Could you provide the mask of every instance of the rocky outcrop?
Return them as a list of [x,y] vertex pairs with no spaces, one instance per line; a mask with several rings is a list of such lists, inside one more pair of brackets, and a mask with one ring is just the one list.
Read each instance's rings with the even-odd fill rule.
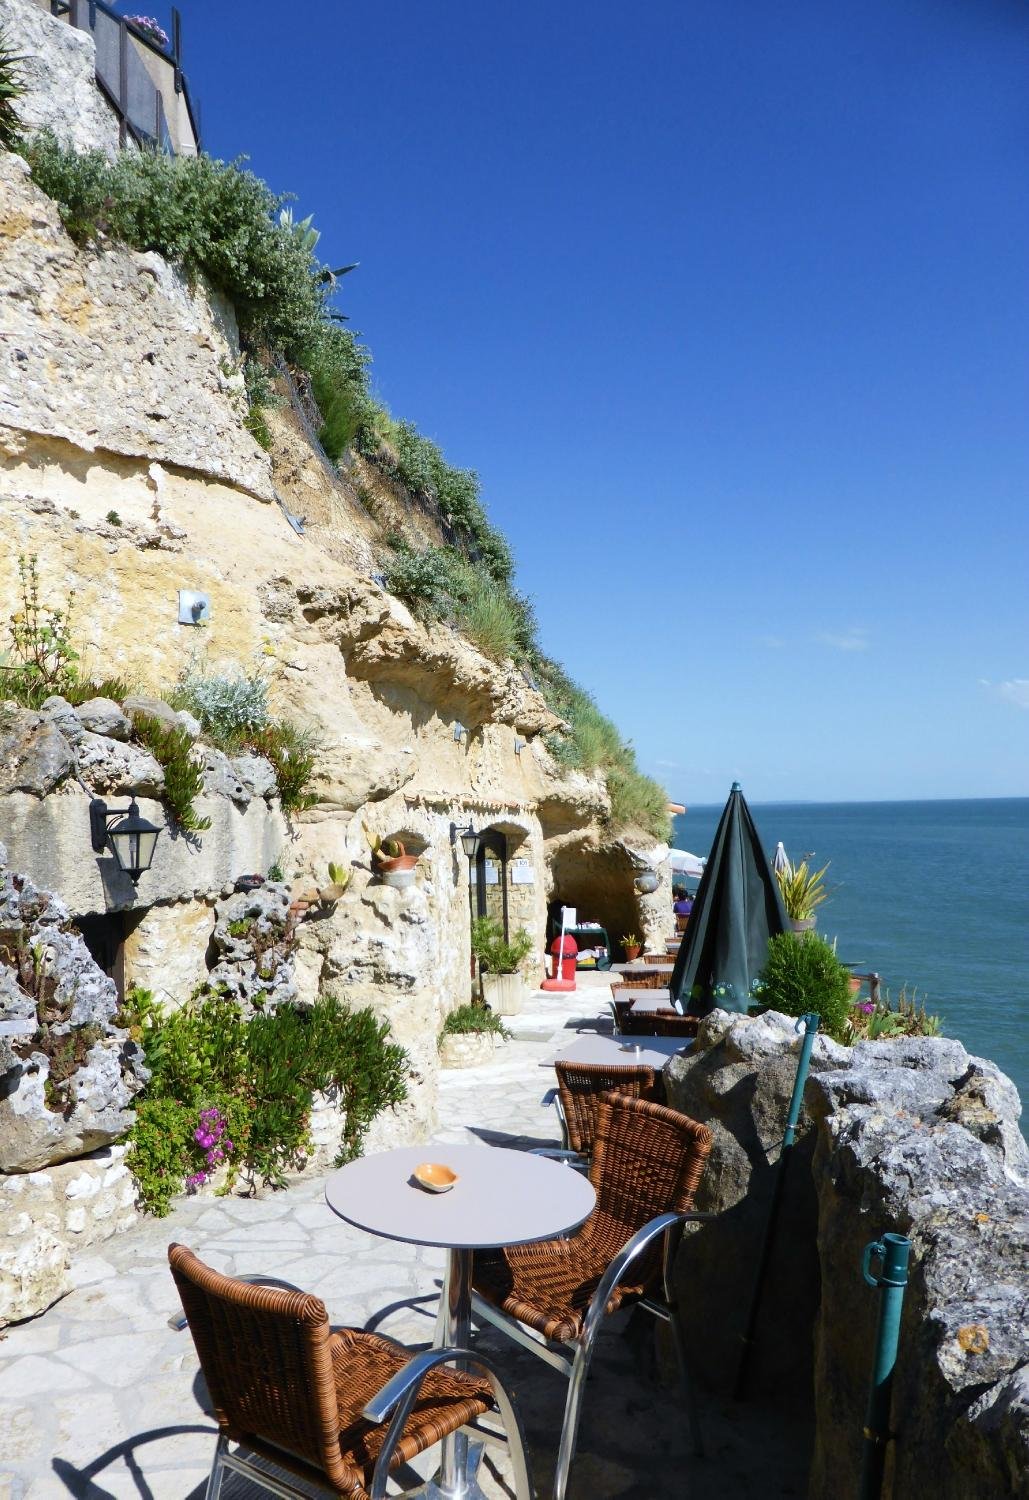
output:
[[126,1230],[137,1221],[135,1184],[125,1163],[126,1146],[114,1144],[79,1159],[25,1174],[0,1177],[0,1326],[38,1314],[72,1289],[72,1265],[74,1254]]
[[145,458],[226,480],[265,500],[274,498],[267,457],[240,423],[245,401],[234,315],[228,305],[189,286],[183,276],[158,255],[111,248],[101,253],[78,249],[64,232],[55,204],[31,184],[26,163],[18,156],[0,152],[0,199],[3,203],[3,231],[0,235],[0,300],[4,302],[3,360],[0,364],[0,450],[18,453],[29,433],[64,439],[82,450]]
[[210,990],[238,1003],[248,1016],[257,1008],[269,1012],[296,997],[293,957],[295,942],[288,884],[267,882],[253,891],[236,893],[215,905],[216,921],[211,940],[216,956],[206,982]]
[[19,56],[19,75],[25,91],[17,103],[19,117],[30,132],[48,125],[63,143],[79,150],[101,149],[112,157],[118,148],[118,123],[95,83],[96,54],[92,36],[53,16],[34,0],[4,0],[2,18],[6,42],[12,52]]
[[[920,1500],[930,1473],[933,1493],[948,1500],[1025,1495],[1029,1466],[1029,1415],[1025,1375],[1029,1359],[1029,1151],[1018,1129],[1020,1106],[1015,1089],[993,1064],[970,1056],[958,1041],[939,1037],[861,1043],[848,1049],[820,1036],[815,1046],[798,1141],[793,1153],[757,1340],[753,1385],[768,1398],[814,1402],[817,1429],[810,1490],[811,1499],[855,1497],[876,1316],[875,1297],[860,1277],[862,1249],[888,1229],[911,1237],[913,1252],[894,1397],[893,1500]],[[800,1042],[793,1019],[770,1013],[756,1020],[717,1011],[704,1021],[694,1050],[665,1069],[670,1103],[712,1127],[714,1147],[696,1204],[718,1216],[685,1241],[677,1270],[688,1330],[705,1352],[697,1374],[725,1388],[734,1376]]]
[[131,1101],[147,1077],[140,1049],[116,1023],[117,999],[114,983],[96,966],[79,934],[69,929],[67,907],[7,867],[6,853],[0,845],[0,1020],[24,1023],[29,1035],[0,1037],[0,1172],[28,1172],[87,1153],[122,1137],[132,1122]]

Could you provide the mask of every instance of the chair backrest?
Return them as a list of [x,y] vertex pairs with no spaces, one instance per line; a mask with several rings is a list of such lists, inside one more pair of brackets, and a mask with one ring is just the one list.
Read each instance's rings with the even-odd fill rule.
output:
[[667,988],[669,975],[653,970],[627,974],[617,981],[612,981],[611,989],[613,994],[617,990],[628,988]]
[[[597,1100],[593,1148],[589,1176],[597,1195],[597,1204],[587,1223],[595,1249],[599,1248],[606,1260],[611,1260],[638,1230],[660,1213],[689,1211],[711,1148],[711,1130],[678,1112],[657,1104],[607,1092]],[[658,1248],[646,1258],[640,1271],[630,1271],[631,1278],[649,1284],[659,1271],[660,1255]]]
[[654,1024],[654,1035],[688,1038],[696,1037],[701,1019],[697,1016],[683,1015],[672,1009],[650,1013]]
[[601,1093],[613,1092],[633,1098],[649,1097],[654,1091],[654,1069],[640,1065],[592,1065],[557,1060],[554,1065],[558,1081],[558,1091],[565,1117],[569,1148],[585,1155],[592,1151],[596,1100]]
[[353,1471],[342,1463],[339,1446],[339,1414],[330,1348],[330,1328],[324,1303],[313,1295],[248,1284],[210,1269],[184,1245],[169,1245],[169,1260],[220,1429],[234,1440],[271,1444],[297,1456],[324,1472],[336,1486],[353,1487]]
[[679,934],[686,932],[689,921],[689,914],[676,914],[676,929]]

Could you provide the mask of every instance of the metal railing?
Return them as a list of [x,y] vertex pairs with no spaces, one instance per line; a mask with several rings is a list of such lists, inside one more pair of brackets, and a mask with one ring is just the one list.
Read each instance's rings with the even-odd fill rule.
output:
[[106,0],[48,0],[51,15],[66,18],[71,25],[92,35],[96,48],[96,83],[118,117],[120,143],[124,147],[131,138],[137,145],[155,147],[176,155],[196,155],[201,145],[199,121],[181,65],[181,18],[177,9],[172,9],[172,35],[167,49],[132,22],[116,14]]

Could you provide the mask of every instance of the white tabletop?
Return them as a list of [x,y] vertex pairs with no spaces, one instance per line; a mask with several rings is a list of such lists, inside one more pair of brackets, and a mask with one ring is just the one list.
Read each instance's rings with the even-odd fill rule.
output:
[[[330,1175],[324,1188],[327,1205],[349,1223],[380,1236],[412,1243],[456,1249],[484,1249],[548,1239],[583,1223],[595,1206],[595,1193],[587,1178],[557,1162],[522,1151],[484,1146],[459,1146],[435,1142],[362,1157]],[[459,1175],[454,1188],[436,1195],[411,1182],[414,1167],[431,1162],[447,1165]]]
[[[548,1057],[540,1066],[549,1067],[559,1061],[587,1064],[634,1067],[640,1065],[661,1069],[670,1056],[686,1052],[691,1043],[680,1038],[643,1036],[622,1038],[602,1035],[586,1035]],[[638,1056],[636,1052],[637,1045],[640,1050]]]
[[617,997],[618,1003],[630,1002],[634,1004],[639,1001],[648,999],[660,1002],[659,1008],[668,1008],[671,1004],[671,992],[669,987],[634,987],[630,984],[625,988],[620,990]]

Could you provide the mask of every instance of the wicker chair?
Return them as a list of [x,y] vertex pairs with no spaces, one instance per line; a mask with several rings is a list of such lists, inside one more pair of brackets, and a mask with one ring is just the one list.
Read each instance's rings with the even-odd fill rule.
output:
[[676,914],[676,931],[681,934],[686,932],[689,921],[689,914]]
[[[331,1330],[322,1300],[284,1284],[256,1284],[223,1275],[206,1266],[186,1246],[171,1244],[168,1256],[220,1430],[205,1500],[217,1500],[226,1469],[279,1496],[308,1496],[309,1489],[290,1486],[282,1471],[327,1494],[355,1500],[381,1500],[390,1472],[461,1428],[496,1441],[499,1435],[476,1424],[495,1407],[504,1422],[518,1497],[532,1500],[519,1419],[488,1358],[468,1351],[434,1349],[415,1356],[388,1337],[347,1328]],[[486,1379],[443,1366],[458,1358],[482,1368]]]
[[611,987],[613,995],[617,989],[632,988],[667,988],[668,974],[653,970],[624,975],[619,979],[612,982]]
[[597,1206],[582,1226],[567,1238],[475,1253],[472,1301],[475,1313],[561,1371],[569,1380],[553,1493],[554,1500],[564,1500],[569,1470],[575,1451],[585,1383],[594,1345],[605,1315],[634,1302],[670,1324],[687,1400],[695,1448],[699,1451],[699,1436],[686,1367],[685,1342],[674,1296],[671,1267],[685,1221],[709,1217],[692,1212],[692,1203],[711,1145],[711,1131],[681,1114],[653,1103],[608,1093],[597,1099],[590,1179],[597,1193]]
[[634,1065],[603,1065],[583,1064],[557,1060],[554,1065],[558,1083],[556,1102],[561,1120],[564,1149],[588,1161],[592,1152],[597,1096],[603,1093],[612,1092],[631,1098],[652,1098],[655,1090],[655,1073],[651,1067]]

